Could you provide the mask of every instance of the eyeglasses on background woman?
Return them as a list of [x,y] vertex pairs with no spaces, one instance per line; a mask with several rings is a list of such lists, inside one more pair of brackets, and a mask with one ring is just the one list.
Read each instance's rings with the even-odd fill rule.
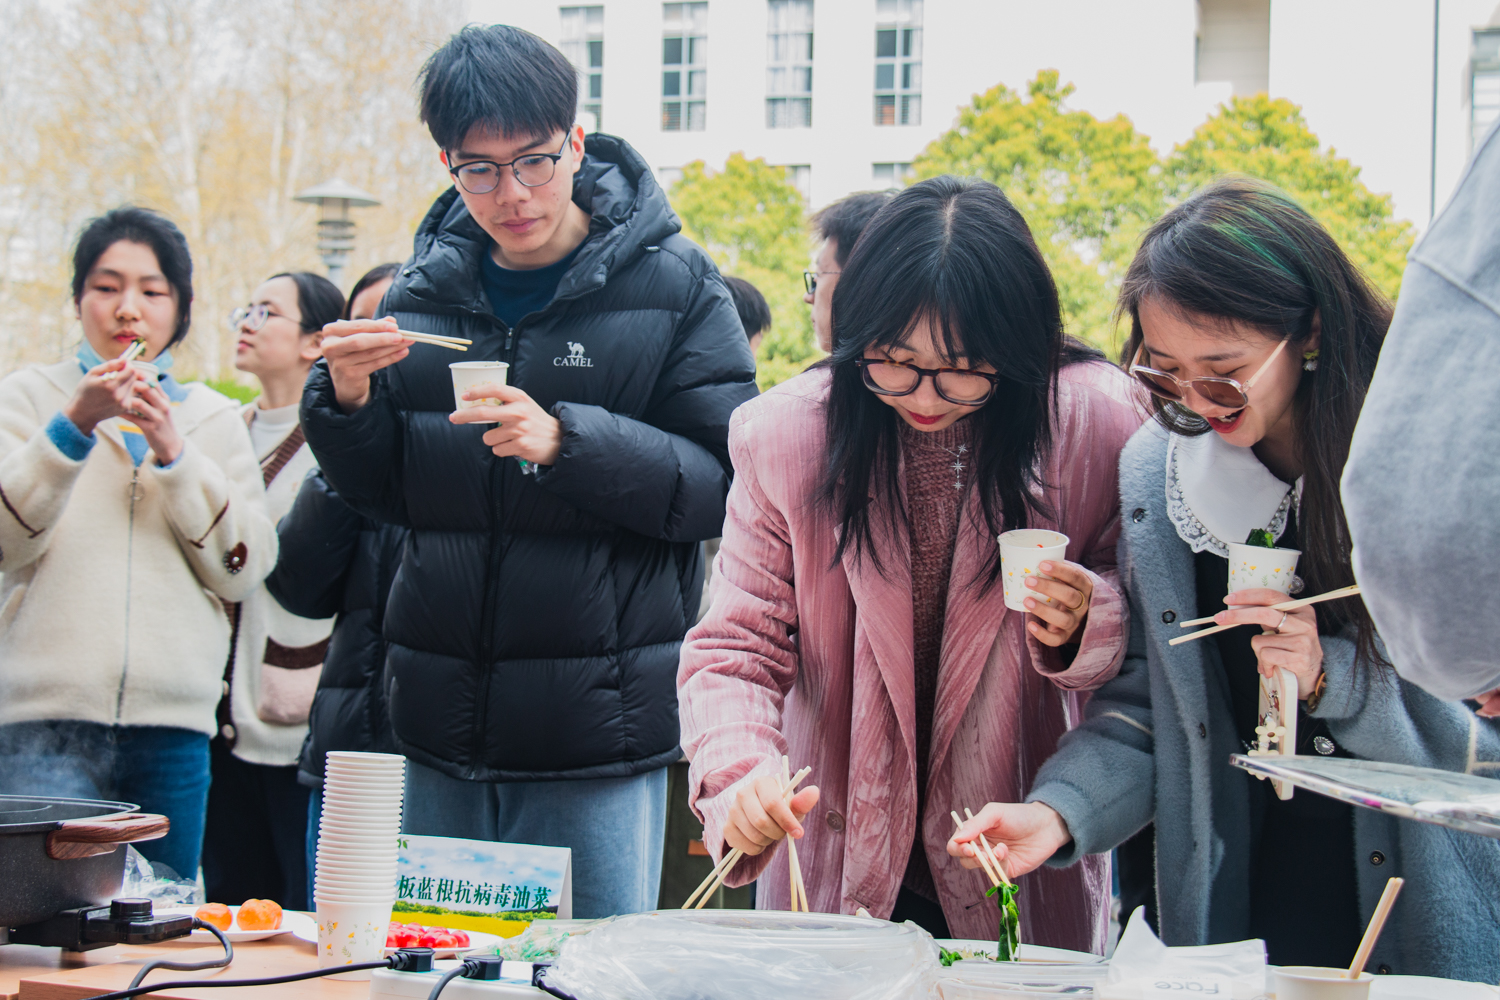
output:
[[890,396],[906,396],[916,391],[924,377],[931,378],[938,395],[952,404],[967,406],[978,406],[989,400],[1000,380],[998,375],[965,369],[947,368],[926,369],[909,363],[885,359],[860,358],[853,362],[861,371],[866,387],[878,394]]

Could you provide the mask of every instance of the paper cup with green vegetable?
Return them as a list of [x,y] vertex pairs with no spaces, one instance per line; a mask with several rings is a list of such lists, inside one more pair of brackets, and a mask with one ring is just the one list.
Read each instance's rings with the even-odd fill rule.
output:
[[1229,557],[1229,593],[1250,589],[1265,588],[1291,594],[1300,550],[1241,543],[1228,543]]
[[1020,529],[1006,532],[998,536],[1000,548],[1004,605],[1009,609],[1023,612],[1027,610],[1024,603],[1027,596],[1050,603],[1051,599],[1028,589],[1025,583],[1027,577],[1050,578],[1039,569],[1040,563],[1047,560],[1064,561],[1069,537],[1059,532],[1042,529]]

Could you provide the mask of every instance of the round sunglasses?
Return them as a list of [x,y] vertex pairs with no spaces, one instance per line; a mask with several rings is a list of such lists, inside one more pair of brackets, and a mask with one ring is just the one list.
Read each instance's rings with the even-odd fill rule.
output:
[[1282,352],[1288,342],[1289,338],[1279,342],[1276,348],[1250,379],[1243,383],[1230,377],[1206,376],[1183,381],[1170,374],[1139,363],[1144,352],[1144,344],[1140,345],[1128,372],[1154,395],[1172,402],[1182,402],[1189,388],[1214,405],[1234,409],[1241,409],[1249,405],[1248,392],[1259,378]]

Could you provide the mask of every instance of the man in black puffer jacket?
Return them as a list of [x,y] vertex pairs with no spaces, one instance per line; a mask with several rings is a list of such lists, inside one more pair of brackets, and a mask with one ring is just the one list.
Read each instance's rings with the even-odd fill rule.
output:
[[[552,46],[514,27],[467,27],[436,52],[422,72],[422,113],[456,181],[419,226],[414,250],[382,304],[392,320],[332,323],[303,401],[303,426],[324,473],[347,503],[370,517],[411,528],[386,611],[388,702],[397,747],[409,757],[405,831],[572,847],[575,916],[600,916],[655,907],[665,811],[665,766],[678,758],[675,677],[679,644],[696,611],[703,575],[699,542],[720,534],[730,476],[726,429],[732,409],[754,395],[754,364],[727,289],[706,253],[687,240],[649,168],[625,142],[573,126],[577,74]],[[455,411],[450,361],[508,362],[509,385],[490,384],[467,394],[472,407]],[[403,337],[398,329],[473,340],[465,355]]]

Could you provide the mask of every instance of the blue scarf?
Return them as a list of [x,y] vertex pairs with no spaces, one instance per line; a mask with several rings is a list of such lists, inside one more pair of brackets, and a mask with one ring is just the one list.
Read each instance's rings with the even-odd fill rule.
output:
[[[164,350],[151,361],[163,374],[157,385],[173,404],[179,404],[187,398],[188,390],[167,373],[174,363],[170,350]],[[143,434],[136,425],[123,418],[118,418],[116,425],[135,466],[139,467],[150,450]],[[84,373],[106,362],[85,338],[79,346],[76,357]]]

